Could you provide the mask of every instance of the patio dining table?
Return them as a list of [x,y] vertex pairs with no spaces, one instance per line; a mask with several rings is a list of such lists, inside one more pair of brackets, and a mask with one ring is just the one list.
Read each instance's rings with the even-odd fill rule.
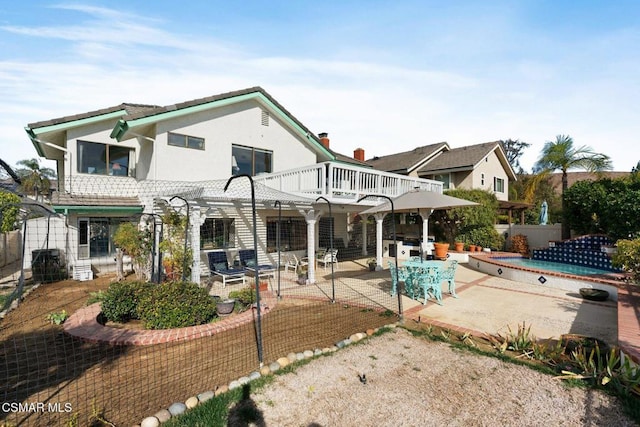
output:
[[405,286],[408,296],[414,299],[424,296],[424,303],[425,305],[431,293],[435,299],[437,304],[442,305],[442,295],[441,288],[442,274],[445,267],[445,263],[441,261],[437,261],[416,259],[410,259],[403,263],[402,268],[406,269],[406,273],[407,277],[405,281]]

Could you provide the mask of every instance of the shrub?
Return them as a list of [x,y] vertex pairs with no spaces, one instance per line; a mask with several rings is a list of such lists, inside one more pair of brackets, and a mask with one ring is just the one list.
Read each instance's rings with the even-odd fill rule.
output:
[[115,282],[110,285],[108,289],[102,297],[101,307],[103,315],[110,321],[119,322],[125,322],[134,319],[138,319],[137,310],[139,300],[141,296],[147,292],[153,285],[143,282]]
[[529,254],[529,250],[528,239],[526,235],[520,234],[516,234],[511,239],[511,251],[519,253],[525,256]]
[[234,299],[246,304],[251,304],[257,302],[257,297],[255,289],[250,287],[246,287],[237,291],[233,291],[229,293],[229,298]]
[[613,267],[620,268],[630,273],[636,283],[640,282],[640,239],[628,240],[617,240],[617,252],[612,257],[612,263]]
[[138,304],[138,315],[148,329],[162,329],[184,327],[207,323],[215,317],[215,301],[208,294],[205,288],[200,288],[197,284],[188,282],[166,282],[155,286],[140,296]]
[[486,248],[490,248],[496,250],[502,250],[504,243],[504,237],[499,234],[493,226],[484,226],[482,227],[467,229],[466,232],[458,236],[459,240],[465,243],[479,245]]

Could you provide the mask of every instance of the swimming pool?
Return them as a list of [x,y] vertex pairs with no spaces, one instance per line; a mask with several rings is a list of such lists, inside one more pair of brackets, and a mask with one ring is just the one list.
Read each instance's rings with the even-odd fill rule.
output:
[[603,275],[610,274],[610,271],[603,270],[584,266],[560,263],[540,260],[535,260],[527,258],[513,257],[495,257],[492,259],[527,268],[571,274],[580,276]]
[[565,290],[577,295],[582,287],[595,288],[609,291],[610,300],[617,301],[617,288],[621,282],[616,279],[616,273],[587,267],[516,257],[477,255],[469,255],[468,266],[473,269],[481,272],[513,281]]

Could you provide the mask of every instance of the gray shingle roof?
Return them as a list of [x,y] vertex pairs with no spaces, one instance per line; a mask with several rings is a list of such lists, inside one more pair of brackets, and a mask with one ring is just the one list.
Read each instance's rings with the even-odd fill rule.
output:
[[457,169],[471,169],[499,145],[499,141],[491,142],[462,147],[452,149],[442,153],[432,160],[428,162],[418,170],[418,174],[423,174],[442,170]]
[[84,195],[72,195],[65,193],[53,192],[51,200],[51,204],[54,206],[94,206],[117,207],[141,207],[142,205],[140,201],[137,197],[116,197],[106,196]]
[[375,169],[390,172],[406,173],[416,166],[444,148],[448,148],[447,142],[442,142],[434,144],[418,147],[410,151],[379,157],[375,157],[365,162]]
[[28,124],[29,128],[34,129],[66,123],[112,113],[118,111],[125,110],[127,114],[138,114],[142,112],[154,110],[161,107],[151,105],[123,103],[121,105],[114,106],[79,114],[66,116]]

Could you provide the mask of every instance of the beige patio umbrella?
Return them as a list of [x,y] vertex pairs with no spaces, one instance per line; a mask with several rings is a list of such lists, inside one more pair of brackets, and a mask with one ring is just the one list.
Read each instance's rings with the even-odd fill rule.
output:
[[[478,203],[434,192],[423,190],[413,190],[405,193],[393,199],[393,207],[394,212],[417,212],[423,217],[423,227],[422,252],[428,250],[428,217],[432,214],[434,210],[447,209],[462,207],[475,206],[479,205]],[[367,209],[361,212],[360,215],[365,215],[387,212],[391,212],[391,204],[388,200],[378,205]],[[382,245],[381,241],[376,244]]]

